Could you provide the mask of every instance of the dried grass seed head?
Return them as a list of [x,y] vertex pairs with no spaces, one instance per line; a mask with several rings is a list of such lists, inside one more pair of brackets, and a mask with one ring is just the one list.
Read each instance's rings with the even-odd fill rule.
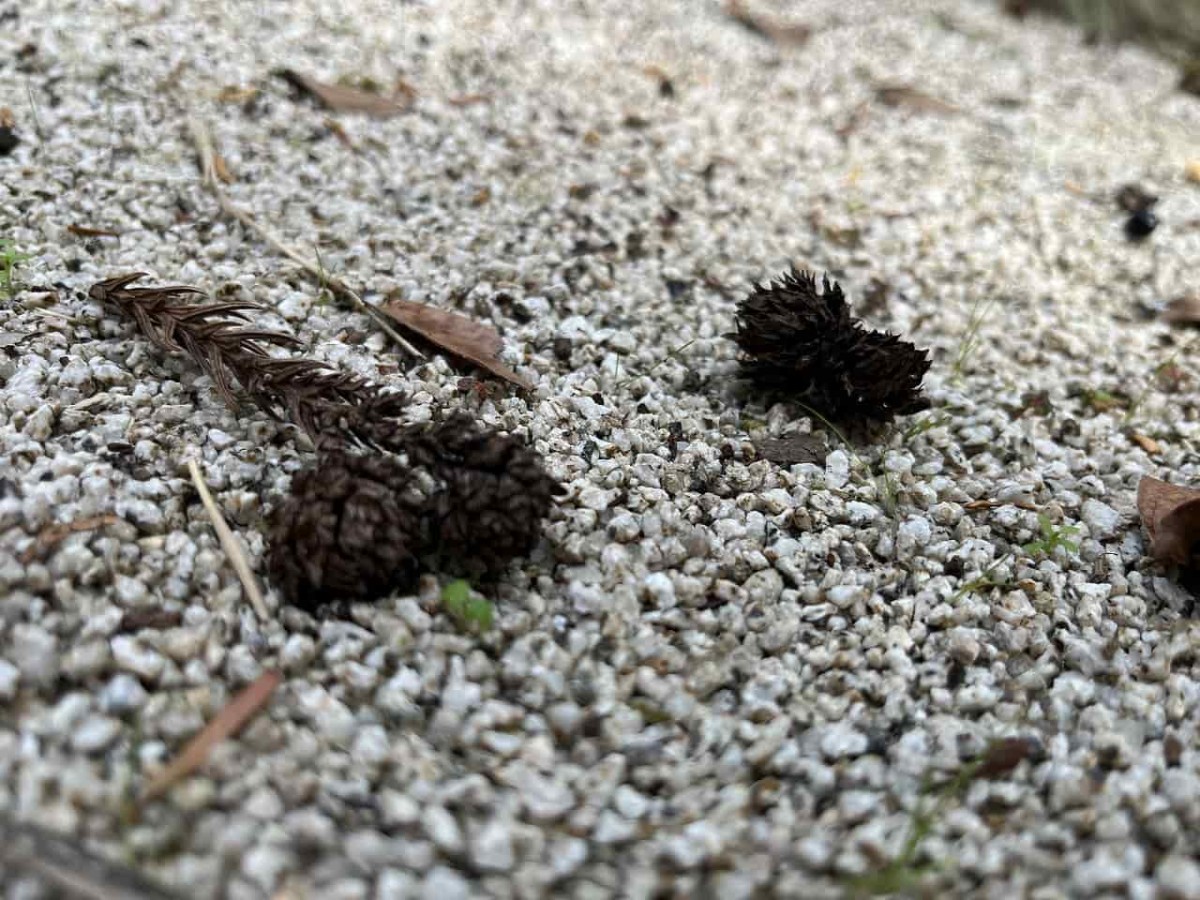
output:
[[203,291],[189,286],[136,287],[132,284],[145,276],[144,272],[111,277],[92,286],[88,296],[132,318],[146,337],[163,350],[187,353],[211,378],[219,394],[232,409],[239,407],[234,382],[263,410],[275,418],[286,418],[315,437],[319,431],[318,413],[329,405],[349,407],[375,402],[380,389],[361,378],[313,359],[272,357],[272,347],[293,349],[302,343],[290,334],[244,326],[251,320],[247,312],[261,310],[258,305],[240,300],[200,304],[189,302],[194,296],[205,296]]

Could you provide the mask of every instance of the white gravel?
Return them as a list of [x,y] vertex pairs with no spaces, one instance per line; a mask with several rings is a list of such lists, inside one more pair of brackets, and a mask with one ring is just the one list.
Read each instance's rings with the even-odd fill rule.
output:
[[[26,0],[0,26],[0,93],[25,141],[0,163],[1,235],[27,255],[0,323],[0,811],[78,837],[193,897],[832,897],[900,852],[924,783],[949,779],[995,737],[1034,737],[1041,749],[1000,780],[975,782],[948,803],[921,847],[925,890],[941,896],[1200,897],[1200,661],[1194,599],[1147,560],[1133,495],[1143,473],[1199,481],[1200,403],[1194,343],[1150,319],[1166,301],[1195,288],[1200,192],[1184,170],[1200,153],[1200,100],[1175,92],[1176,71],[1139,48],[1090,48],[1065,24],[1009,19],[985,2],[825,0],[766,7],[815,28],[808,46],[778,49],[703,2],[478,2],[104,3]],[[437,582],[323,623],[268,596],[275,618],[257,621],[186,477],[194,457],[256,566],[264,557],[263,520],[305,457],[289,429],[225,407],[191,363],[165,357],[84,297],[91,282],[130,270],[262,302],[318,356],[411,393],[413,421],[456,405],[531,439],[570,489],[538,549],[495,587],[496,628],[482,639],[463,634],[437,609]],[[876,284],[872,321],[933,349],[929,410],[850,450],[832,435],[825,464],[782,467],[754,456],[754,441],[821,425],[737,388],[731,305],[790,261],[831,272],[859,305]],[[390,290],[496,323],[532,393],[480,395],[441,358],[411,365],[362,317],[329,304],[291,263],[220,215],[198,181],[187,116],[207,119],[234,180],[229,196],[375,301]],[[121,802],[240,689],[269,666],[287,675],[269,710],[135,824]],[[413,111],[386,122],[318,111],[269,73],[285,66],[326,78],[404,79],[420,92]],[[1112,193],[1132,180],[1160,195],[1161,226],[1144,244],[1127,243]],[[910,84],[958,109],[952,115],[876,101],[878,84]],[[35,548],[46,527],[106,513],[121,520]],[[25,878],[7,883],[8,897],[48,896]],[[113,229],[120,237],[77,237],[69,226]]]

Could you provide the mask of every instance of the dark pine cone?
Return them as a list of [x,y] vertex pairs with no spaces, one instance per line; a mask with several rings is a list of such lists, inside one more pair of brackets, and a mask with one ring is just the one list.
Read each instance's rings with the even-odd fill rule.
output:
[[268,538],[270,549],[268,563],[272,579],[290,603],[311,609],[329,601],[373,598],[414,582],[418,569],[417,559],[423,549],[421,505],[425,501],[411,488],[412,480],[405,465],[391,456],[366,456],[340,450],[323,453],[318,462],[294,477],[291,493],[273,515]]
[[738,305],[733,338],[743,352],[742,369],[754,382],[769,390],[791,395],[829,418],[852,423],[888,421],[896,415],[914,412],[927,407],[920,385],[930,364],[926,352],[891,334],[870,330],[851,315],[840,287],[824,277],[822,293],[818,294],[815,275],[794,268],[766,287],[756,285],[753,293]]
[[541,532],[541,521],[548,515],[555,497],[563,492],[563,487],[543,470],[540,456],[517,438],[482,429],[467,416],[456,415],[441,423],[411,427],[405,435],[405,450],[411,464],[426,468],[439,484],[431,503],[433,551],[464,563],[478,562],[487,570],[499,570],[514,558],[525,554],[536,544]]

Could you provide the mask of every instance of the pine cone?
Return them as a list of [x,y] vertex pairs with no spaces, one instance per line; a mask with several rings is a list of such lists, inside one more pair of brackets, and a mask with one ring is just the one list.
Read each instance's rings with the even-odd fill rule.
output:
[[466,562],[478,561],[486,569],[496,571],[534,547],[541,532],[541,520],[549,514],[554,498],[565,490],[543,470],[540,456],[518,438],[484,430],[466,415],[456,415],[441,423],[410,428],[405,437],[405,451],[411,463],[426,468],[440,485],[432,499],[431,551]]
[[764,388],[793,396],[829,418],[853,423],[890,421],[895,415],[915,412],[928,406],[921,393],[921,383],[930,364],[926,352],[891,334],[867,329],[861,321],[852,317],[840,287],[824,277],[822,293],[818,294],[815,275],[794,268],[767,286],[756,285],[752,294],[739,304],[735,320],[736,332],[731,336],[743,352],[742,369],[751,380]]
[[270,550],[268,562],[272,579],[292,604],[312,609],[322,603],[336,600],[372,598],[412,583],[417,573],[417,562],[423,546],[421,506],[426,502],[414,486],[412,477],[401,462],[390,456],[364,456],[339,449],[322,454],[317,464],[302,471],[294,479],[290,495],[274,513],[268,536]]

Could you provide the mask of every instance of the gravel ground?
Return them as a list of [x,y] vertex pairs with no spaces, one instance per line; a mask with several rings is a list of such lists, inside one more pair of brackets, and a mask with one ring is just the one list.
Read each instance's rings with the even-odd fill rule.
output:
[[[1010,772],[945,793],[906,872],[934,896],[1200,898],[1200,662],[1194,600],[1149,561],[1133,498],[1143,473],[1196,483],[1200,420],[1194,344],[1152,319],[1162,304],[1192,288],[1200,248],[1200,188],[1184,172],[1200,151],[1200,100],[1174,91],[1177,71],[1137,48],[1086,48],[1068,25],[1034,18],[1019,24],[985,3],[813,0],[779,13],[814,28],[806,47],[779,47],[701,2],[210,2],[28,0],[6,10],[0,34],[0,93],[25,141],[0,162],[0,223],[25,261],[18,295],[0,305],[0,812],[79,839],[189,897],[834,897],[899,855],[933,783],[950,779],[997,737],[1029,737],[1032,751]],[[185,460],[195,458],[255,565],[263,559],[263,520],[307,455],[290,430],[249,409],[235,416],[188,361],[166,358],[85,297],[95,280],[133,269],[267,305],[262,324],[293,330],[316,356],[413,393],[412,420],[455,405],[531,440],[570,489],[535,552],[491,589],[497,627],[481,638],[460,633],[438,607],[439,581],[323,621],[269,599],[273,620],[257,621],[187,479]],[[739,388],[730,331],[735,300],[792,261],[833,274],[869,320],[932,348],[931,409],[850,450],[833,435],[825,464],[782,466],[755,457],[754,442],[814,428],[802,411]],[[410,365],[363,317],[324,300],[292,263],[221,215],[197,176],[187,118],[207,120],[233,178],[228,195],[374,300],[391,290],[497,324],[533,393],[481,392],[440,358]],[[244,685],[276,665],[287,677],[268,710],[136,822],[122,816],[123,801]],[[385,122],[319,111],[269,74],[283,65],[326,78],[404,79],[420,92],[413,111]],[[1144,243],[1126,241],[1112,193],[1131,180],[1161,195],[1159,229]],[[47,526],[108,513],[121,522],[34,547]],[[8,873],[8,898],[57,896],[33,879]],[[115,230],[119,237],[77,236],[70,225]],[[912,85],[924,95],[878,94],[879,85]]]

